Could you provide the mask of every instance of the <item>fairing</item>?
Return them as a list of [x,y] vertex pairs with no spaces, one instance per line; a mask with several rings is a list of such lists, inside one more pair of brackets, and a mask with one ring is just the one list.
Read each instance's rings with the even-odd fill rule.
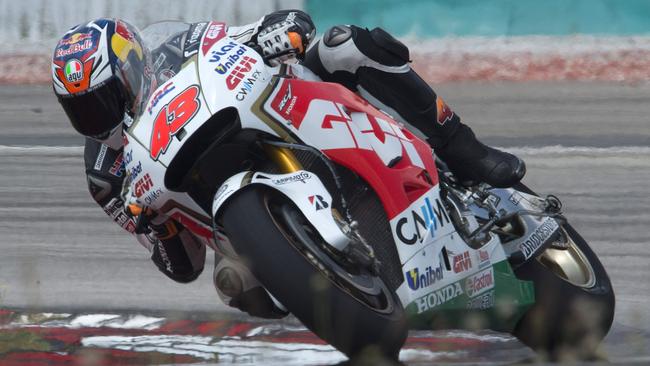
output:
[[336,230],[331,215],[331,195],[320,185],[314,186],[311,193],[298,189],[304,183],[278,184],[272,182],[283,178],[260,172],[242,173],[225,182],[217,192],[212,212],[206,212],[185,193],[170,191],[164,184],[165,171],[174,157],[192,134],[214,114],[225,108],[237,108],[242,128],[262,131],[285,141],[308,145],[320,150],[335,162],[355,172],[369,184],[379,197],[387,214],[404,275],[403,282],[397,292],[406,309],[424,324],[437,312],[451,307],[455,312],[503,298],[515,296],[520,310],[532,302],[530,286],[515,279],[507,263],[505,254],[496,235],[483,249],[470,248],[457,233],[441,200],[437,171],[430,147],[384,113],[340,85],[298,79],[291,71],[313,79],[312,74],[300,67],[290,67],[289,72],[274,77],[285,69],[267,67],[255,51],[228,38],[223,23],[207,23],[194,53],[186,59],[180,72],[152,92],[143,111],[128,131],[125,157],[133,191],[143,203],[177,219],[216,248],[210,225],[212,217],[224,202],[236,196],[236,191],[250,183],[265,184],[291,198],[321,232]]

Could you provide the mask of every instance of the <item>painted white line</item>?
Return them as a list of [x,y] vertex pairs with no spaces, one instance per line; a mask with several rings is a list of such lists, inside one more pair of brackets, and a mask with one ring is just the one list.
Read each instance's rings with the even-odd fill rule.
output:
[[52,154],[61,155],[76,155],[83,154],[84,146],[16,146],[0,145],[0,155],[48,155]]
[[499,148],[515,154],[528,155],[542,154],[545,155],[565,155],[569,154],[574,155],[626,155],[628,154],[637,155],[635,154],[644,155],[650,154],[650,146],[619,146],[600,148],[602,147],[572,146],[552,145],[554,146],[530,147],[525,146],[519,147],[499,147]]

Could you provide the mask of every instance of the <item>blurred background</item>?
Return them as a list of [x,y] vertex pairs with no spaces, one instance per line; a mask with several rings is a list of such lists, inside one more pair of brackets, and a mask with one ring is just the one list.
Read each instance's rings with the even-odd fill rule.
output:
[[[51,312],[120,312],[207,313],[223,319],[233,311],[218,303],[211,281],[211,258],[202,277],[190,285],[173,284],[151,265],[146,251],[108,219],[87,193],[82,160],[83,139],[74,133],[52,93],[50,83],[50,57],[56,41],[71,25],[100,16],[125,18],[139,27],[161,20],[196,21],[214,19],[236,25],[251,22],[276,9],[297,8],[309,12],[321,33],[333,24],[350,23],[371,28],[381,26],[409,45],[414,67],[485,142],[523,156],[530,170],[524,182],[543,194],[552,193],[561,198],[570,221],[592,246],[610,274],[618,300],[614,328],[603,344],[603,353],[614,362],[650,363],[650,242],[648,232],[650,225],[650,110],[650,0],[187,0],[19,0],[0,0],[0,161],[0,309],[0,329],[3,323],[3,308]],[[512,339],[469,334],[455,346],[422,356],[425,363],[436,360],[485,364],[516,361],[529,354]],[[272,349],[284,359],[279,364],[305,364],[304,353],[244,344],[241,351],[261,363],[260,354]],[[186,341],[178,340],[167,352],[182,354],[196,348],[192,339],[185,350],[173,348]],[[418,334],[418,338],[460,338],[457,333]],[[331,349],[319,360],[321,364],[341,359]],[[469,340],[489,345],[468,353]],[[219,352],[210,339],[202,346],[209,352]],[[224,358],[228,360],[228,347],[221,344]],[[122,349],[136,346],[127,342]]]
[[0,55],[11,55],[0,60],[0,65],[6,72],[0,75],[0,81],[41,83],[47,81],[47,60],[30,56],[50,53],[56,40],[70,27],[83,20],[104,16],[124,18],[140,27],[162,20],[183,20],[189,22],[216,19],[232,24],[242,24],[254,21],[265,14],[276,9],[297,8],[309,12],[321,32],[334,24],[354,24],[371,28],[379,26],[400,37],[411,46],[414,55],[427,55],[429,62],[423,63],[421,58],[414,57],[416,67],[431,81],[486,80],[603,80],[636,81],[650,79],[650,41],[645,37],[650,31],[650,0],[502,0],[483,1],[473,0],[361,0],[357,1],[335,0],[324,1],[320,0],[196,0],[189,2],[170,0],[93,0],[77,2],[40,0],[0,0]]

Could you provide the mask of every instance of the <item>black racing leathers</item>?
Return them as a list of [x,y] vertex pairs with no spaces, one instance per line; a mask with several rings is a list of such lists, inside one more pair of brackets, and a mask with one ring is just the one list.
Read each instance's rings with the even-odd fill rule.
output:
[[196,279],[203,270],[206,252],[205,246],[193,238],[191,234],[181,226],[172,222],[168,223],[162,222],[158,225],[172,224],[178,228],[173,235],[166,233],[165,237],[159,238],[155,229],[147,234],[135,234],[136,225],[135,220],[126,212],[121,194],[125,174],[125,164],[123,160],[122,148],[118,151],[112,149],[106,145],[91,139],[86,139],[84,154],[85,166],[88,186],[91,196],[116,223],[129,232],[136,236],[137,240],[152,253],[151,259],[160,271],[175,281],[185,283]]

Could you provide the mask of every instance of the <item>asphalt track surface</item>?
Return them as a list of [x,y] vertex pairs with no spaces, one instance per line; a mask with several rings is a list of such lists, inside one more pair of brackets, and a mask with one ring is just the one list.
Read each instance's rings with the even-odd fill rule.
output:
[[[511,150],[525,158],[529,171],[524,183],[541,193],[553,193],[562,199],[568,218],[598,254],[609,273],[617,296],[617,304],[614,327],[602,348],[612,362],[650,362],[650,233],[650,141],[650,84],[560,83],[539,83],[495,84],[463,83],[439,85],[436,89],[485,142]],[[87,192],[83,170],[81,139],[75,135],[48,87],[38,86],[23,87],[3,86],[0,90],[0,213],[0,308],[72,312],[155,312],[167,314],[203,313],[236,316],[231,310],[220,304],[211,284],[212,260],[208,260],[204,273],[195,283],[187,285],[176,284],[159,273],[148,259],[148,253],[116,225],[93,203]]]

